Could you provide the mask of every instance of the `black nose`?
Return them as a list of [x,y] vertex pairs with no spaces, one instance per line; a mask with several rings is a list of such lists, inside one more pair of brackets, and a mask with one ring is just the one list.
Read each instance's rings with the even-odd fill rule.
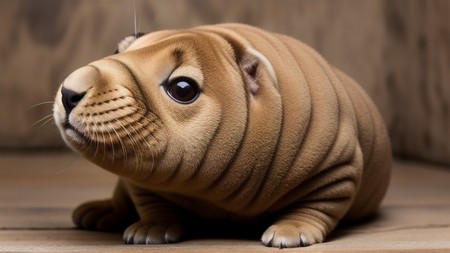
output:
[[86,93],[81,93],[81,94],[66,88],[62,87],[61,91],[62,97],[62,102],[65,109],[67,115],[69,115],[71,111],[75,108]]

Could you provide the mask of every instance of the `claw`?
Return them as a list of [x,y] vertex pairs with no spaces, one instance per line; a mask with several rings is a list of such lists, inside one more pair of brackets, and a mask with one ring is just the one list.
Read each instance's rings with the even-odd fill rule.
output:
[[296,226],[287,224],[281,225],[274,225],[268,228],[264,233],[261,239],[264,245],[270,247],[276,247],[282,249],[282,248],[303,247],[308,246],[316,242],[314,241],[312,242],[307,238],[315,238],[311,235],[310,237],[306,233],[312,233],[312,231],[306,230],[305,227],[300,228]]
[[300,245],[301,247],[305,247],[310,245],[308,242],[307,238],[302,234],[300,234]]
[[141,221],[132,225],[125,230],[123,238],[126,244],[157,244],[172,243],[180,241],[183,231],[181,224],[157,224],[153,222],[145,221]]

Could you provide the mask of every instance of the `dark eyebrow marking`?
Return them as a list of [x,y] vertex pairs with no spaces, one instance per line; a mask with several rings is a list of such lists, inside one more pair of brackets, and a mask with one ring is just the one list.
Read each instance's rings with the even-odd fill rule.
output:
[[181,65],[182,65],[183,61],[183,57],[184,53],[181,49],[177,48],[172,52],[172,54],[175,59],[176,65],[177,67]]

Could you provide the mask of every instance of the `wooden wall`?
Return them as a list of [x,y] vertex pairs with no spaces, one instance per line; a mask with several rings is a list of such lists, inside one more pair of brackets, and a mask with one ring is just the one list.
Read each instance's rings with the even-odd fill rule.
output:
[[[322,53],[329,61],[355,78],[375,100],[385,120],[390,132],[394,149],[397,154],[450,164],[450,1],[444,0],[229,0],[178,0],[136,1],[141,31],[147,32],[161,29],[187,27],[204,24],[226,22],[243,22],[301,39]],[[27,109],[38,103],[52,100],[56,88],[66,75],[76,68],[113,52],[119,39],[134,32],[132,0],[64,0],[2,0],[0,4],[0,148],[4,149],[60,146],[62,142],[52,122],[40,127],[34,123],[52,112],[49,104]]]

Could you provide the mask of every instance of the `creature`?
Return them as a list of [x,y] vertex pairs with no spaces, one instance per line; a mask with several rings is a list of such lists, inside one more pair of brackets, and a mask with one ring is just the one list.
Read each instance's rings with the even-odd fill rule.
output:
[[[314,50],[293,38],[241,24],[221,24],[182,30],[164,30],[125,40],[119,45],[119,53],[91,63],[75,71],[66,78],[57,92],[54,107],[54,118],[65,142],[74,150],[101,167],[120,176],[111,199],[84,203],[73,212],[74,223],[81,228],[107,231],[125,229],[123,237],[127,244],[154,244],[179,242],[183,237],[190,216],[206,222],[231,222],[248,226],[255,224],[268,224],[260,239],[264,245],[275,247],[298,247],[322,242],[341,220],[357,221],[374,213],[385,194],[390,179],[391,151],[386,129],[376,108],[364,91],[348,76],[330,65]],[[139,215],[132,225],[134,213]]]

